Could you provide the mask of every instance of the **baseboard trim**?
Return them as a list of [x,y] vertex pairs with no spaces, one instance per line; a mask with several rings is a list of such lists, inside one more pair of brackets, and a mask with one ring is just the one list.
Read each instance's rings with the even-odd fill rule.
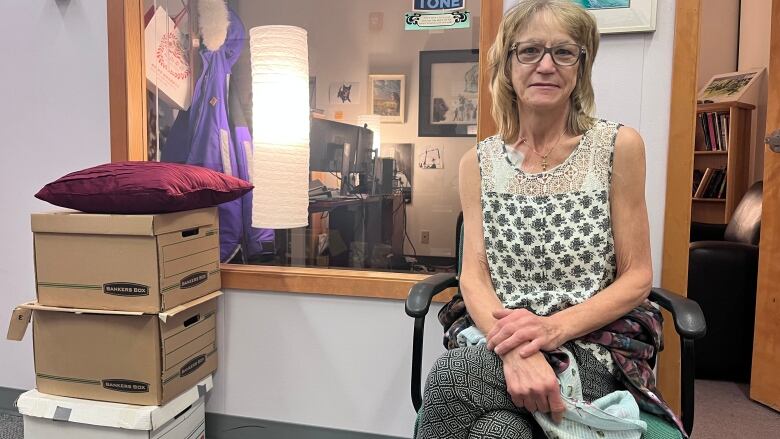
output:
[[399,437],[318,427],[289,423],[263,420],[220,414],[206,413],[206,437],[210,439],[254,439],[260,437],[264,439],[287,439],[291,438],[302,439],[403,439]]
[[13,414],[18,412],[14,404],[17,399],[24,391],[22,390],[12,388],[0,387],[0,412],[10,412]]
[[[211,413],[206,413],[206,436],[210,439],[247,439],[261,437],[265,439],[285,439],[289,438],[306,439],[402,439],[397,437],[303,425],[297,424]],[[25,390],[0,387],[0,411],[12,414],[19,414],[14,404],[16,400]]]

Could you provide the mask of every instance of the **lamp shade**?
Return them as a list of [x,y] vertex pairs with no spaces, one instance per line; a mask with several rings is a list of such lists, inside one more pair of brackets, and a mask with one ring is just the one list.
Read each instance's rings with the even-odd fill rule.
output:
[[252,225],[256,227],[279,229],[302,227],[308,225],[309,137],[310,124],[309,113],[309,83],[307,33],[304,29],[292,26],[261,26],[250,29],[250,55],[252,79],[252,114],[254,153],[252,179],[254,183]]
[[365,126],[373,132],[373,144],[372,149],[376,151],[378,157],[380,151],[381,139],[380,131],[381,125],[381,115],[370,115],[360,115],[357,117],[358,125],[362,127]]

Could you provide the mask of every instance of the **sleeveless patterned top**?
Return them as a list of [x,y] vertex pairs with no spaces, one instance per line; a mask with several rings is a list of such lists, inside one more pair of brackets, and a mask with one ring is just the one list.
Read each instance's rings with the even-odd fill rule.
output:
[[[616,275],[616,266],[609,199],[614,143],[620,124],[597,119],[564,162],[544,172],[529,175],[513,164],[506,145],[499,136],[489,137],[478,144],[477,151],[481,176],[481,191],[485,248],[493,287],[506,308],[525,308],[538,315],[546,316],[584,301],[612,283]],[[612,371],[614,367],[609,352],[599,345],[577,341]]]

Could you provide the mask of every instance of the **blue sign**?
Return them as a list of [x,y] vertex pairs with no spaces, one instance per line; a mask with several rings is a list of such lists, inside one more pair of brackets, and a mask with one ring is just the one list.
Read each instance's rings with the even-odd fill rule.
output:
[[465,6],[465,0],[414,0],[414,10],[417,11],[435,11],[433,12],[447,11],[463,9]]

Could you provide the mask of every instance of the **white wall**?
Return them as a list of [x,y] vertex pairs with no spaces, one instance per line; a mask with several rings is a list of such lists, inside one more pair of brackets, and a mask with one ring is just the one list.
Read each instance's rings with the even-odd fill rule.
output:
[[[404,437],[410,437],[415,419],[410,397],[410,373],[413,320],[405,315],[403,302],[396,300],[366,299],[263,292],[228,291],[220,304],[219,353],[220,368],[207,408],[210,412]],[[440,325],[435,317],[441,305],[433,305],[427,319],[423,370],[426,375],[436,357],[443,351]]]
[[[42,186],[70,171],[106,162],[110,159],[109,143],[106,5],[105,1],[83,0],[57,1],[48,0],[0,1],[0,52],[5,58],[0,74],[0,94],[6,104],[0,107],[0,125],[3,135],[0,147],[0,206],[4,207],[0,220],[0,240],[3,244],[0,254],[0,320],[4,326],[15,304],[35,298],[32,244],[29,216],[31,212],[51,210],[52,206],[32,197]],[[31,388],[34,384],[31,332],[22,343],[0,340],[0,387]]]
[[[409,437],[414,419],[409,394],[412,319],[406,318],[400,301],[241,291],[226,291],[220,311],[220,368],[208,407],[213,412],[335,428]],[[8,316],[13,305],[34,295],[29,213],[48,207],[30,198],[41,185],[69,171],[108,160],[108,108],[104,2],[38,0],[12,4],[0,3],[0,33],[6,37],[0,48],[16,55],[15,70],[3,68],[0,89],[14,106],[3,106],[1,118],[5,131],[0,177],[5,187],[16,189],[3,195],[3,206],[10,206],[3,217],[2,238],[6,246],[0,261],[0,280],[5,288],[0,303]],[[647,143],[648,180],[647,191],[654,262],[659,274],[663,223],[674,12],[673,0],[659,0],[657,30],[654,34],[605,35],[596,64],[595,79],[599,114],[638,128]],[[0,347],[0,386],[26,388],[33,386],[32,355],[29,343],[1,342]],[[424,371],[440,351],[441,332],[434,317],[440,306],[434,306],[429,317]],[[344,44],[358,44],[349,38]],[[25,37],[11,41],[17,34]]]

